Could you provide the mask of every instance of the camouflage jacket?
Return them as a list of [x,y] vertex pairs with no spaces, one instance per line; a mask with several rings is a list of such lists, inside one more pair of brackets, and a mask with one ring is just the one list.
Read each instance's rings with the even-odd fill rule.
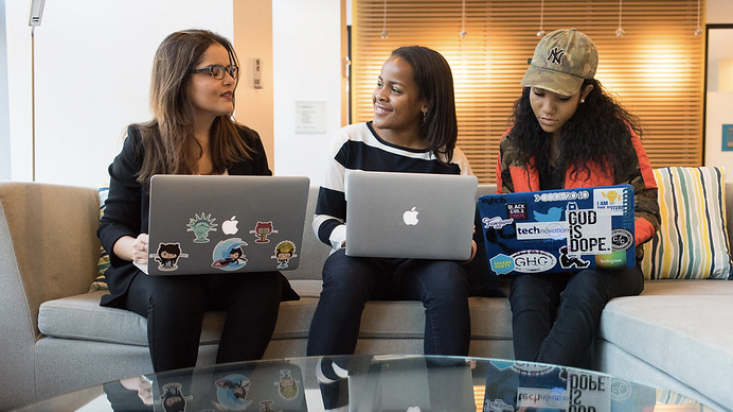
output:
[[[621,184],[631,184],[634,189],[635,211],[635,237],[637,248],[637,258],[641,258],[643,254],[640,245],[652,238],[659,227],[660,223],[659,207],[657,195],[657,185],[650,162],[639,137],[632,129],[632,142],[636,155],[636,171],[630,175],[627,181],[614,181],[613,176],[608,176],[597,163],[588,165],[591,171],[590,177],[583,174],[575,174],[569,169],[566,173],[564,188],[577,188]],[[538,170],[533,166],[533,162],[526,163],[512,139],[511,128],[502,137],[500,143],[500,150],[496,168],[497,189],[498,193],[534,191],[540,190],[540,178]]]

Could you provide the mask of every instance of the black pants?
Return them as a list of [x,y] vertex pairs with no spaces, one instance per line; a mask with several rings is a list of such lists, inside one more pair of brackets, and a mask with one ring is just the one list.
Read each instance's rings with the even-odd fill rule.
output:
[[602,312],[608,301],[615,297],[637,295],[643,291],[643,275],[638,265],[633,268],[621,270],[585,270],[568,274],[524,274],[516,276],[512,279],[510,298],[513,315],[514,347],[516,359],[521,360],[588,368],[591,347],[599,326]]
[[282,277],[273,271],[265,273],[206,275],[152,276],[140,273],[133,279],[123,306],[147,319],[148,340],[154,372],[195,366],[197,357],[204,312],[210,310],[226,311],[227,316],[220,341],[216,362],[221,363],[261,359],[272,335],[278,314],[282,291]]
[[343,248],[328,256],[323,269],[323,288],[310,328],[306,353],[311,356],[353,354],[357,344],[362,315],[366,302],[370,300],[421,300],[425,309],[424,354],[464,356],[468,354],[470,339],[470,320],[468,302],[468,284],[463,267],[455,261],[411,259],[381,259],[346,256]]

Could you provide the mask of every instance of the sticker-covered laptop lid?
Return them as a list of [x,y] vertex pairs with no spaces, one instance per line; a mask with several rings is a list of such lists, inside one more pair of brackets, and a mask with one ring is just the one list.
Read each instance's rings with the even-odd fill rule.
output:
[[262,272],[293,270],[299,266],[309,184],[309,178],[298,176],[236,176],[156,175],[151,178],[149,230],[149,258],[147,267],[140,269],[150,275],[169,275]]
[[587,188],[484,195],[477,200],[490,270],[497,275],[511,275],[521,273],[556,273],[598,268],[609,269],[632,268],[635,264],[634,215],[634,193],[631,184]]

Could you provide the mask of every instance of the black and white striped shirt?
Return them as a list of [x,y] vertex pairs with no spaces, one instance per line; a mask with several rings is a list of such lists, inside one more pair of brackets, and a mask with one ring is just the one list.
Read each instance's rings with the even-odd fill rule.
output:
[[447,164],[439,161],[431,151],[410,149],[390,144],[379,137],[372,127],[371,122],[348,125],[338,132],[327,158],[327,165],[321,185],[313,225],[316,236],[335,250],[339,248],[346,237],[345,232],[346,205],[344,189],[344,181],[346,173],[351,170],[391,172],[457,174],[472,175],[468,160],[463,152],[456,146],[451,161]]

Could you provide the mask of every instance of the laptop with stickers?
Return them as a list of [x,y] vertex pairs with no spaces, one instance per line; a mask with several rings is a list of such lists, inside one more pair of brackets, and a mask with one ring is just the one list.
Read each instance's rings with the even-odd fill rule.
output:
[[346,255],[366,257],[465,260],[470,257],[478,181],[475,176],[416,173],[369,172],[357,170],[346,172],[345,193],[347,205],[346,230]]
[[308,177],[262,176],[240,176],[156,175],[151,178],[149,220],[149,258],[147,266],[139,265],[142,271],[152,276],[171,275],[280,271],[296,269],[299,264],[309,182]]
[[305,384],[301,363],[285,360],[268,360],[264,361],[222,364],[166,373],[155,374],[153,385],[154,411],[166,412],[171,411],[274,411],[286,412],[307,411]]
[[634,217],[634,192],[631,184],[587,188],[484,195],[479,198],[478,204],[487,255],[491,271],[499,275],[510,275],[522,273],[556,273],[598,268],[611,269],[632,268],[635,264]]

